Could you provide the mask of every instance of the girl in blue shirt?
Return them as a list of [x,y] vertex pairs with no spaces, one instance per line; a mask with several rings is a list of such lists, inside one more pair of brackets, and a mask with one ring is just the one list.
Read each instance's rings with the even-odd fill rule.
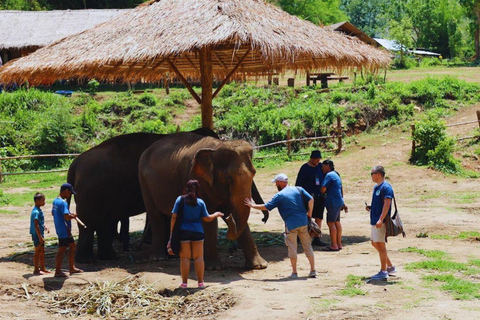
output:
[[344,207],[346,212],[348,211],[343,199],[343,190],[341,178],[335,170],[333,161],[329,160],[325,160],[322,164],[322,170],[325,175],[321,190],[321,194],[326,193],[325,206],[327,210],[327,226],[328,224],[331,240],[331,246],[324,248],[323,251],[338,251],[342,249],[341,239],[342,233],[342,227],[340,221],[340,212]]
[[[203,251],[204,233],[202,221],[209,222],[225,215],[219,211],[209,216],[204,201],[198,197],[199,184],[197,180],[191,180],[187,183],[184,195],[177,198],[172,212],[170,232],[170,238],[167,245],[168,252],[173,255],[172,246],[172,236],[174,233],[174,229],[178,231],[180,243],[180,268],[182,280],[180,288],[186,289],[190,267],[190,261],[193,257],[199,288],[204,288],[204,270],[205,268]],[[179,218],[177,222],[177,214]]]

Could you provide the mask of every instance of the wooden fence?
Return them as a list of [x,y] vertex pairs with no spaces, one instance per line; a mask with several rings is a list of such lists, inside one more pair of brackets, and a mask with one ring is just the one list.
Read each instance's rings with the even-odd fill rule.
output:
[[[327,140],[329,139],[336,140],[337,144],[337,148],[330,150],[323,150],[326,152],[340,152],[342,149],[342,133],[341,120],[339,116],[337,116],[337,125],[336,134],[330,136],[314,137],[307,138],[291,139],[291,135],[290,128],[287,132],[287,138],[286,140],[274,142],[267,144],[259,146],[254,146],[254,149],[258,149],[272,146],[276,145],[285,144],[287,145],[287,155],[290,156],[292,151],[292,143],[297,142],[305,141],[322,140]],[[24,159],[33,158],[65,157],[75,157],[79,155],[78,153],[74,154],[55,154],[33,155],[20,156],[10,157],[6,157],[0,158],[0,184],[3,180],[3,176],[33,174],[56,172],[64,172],[69,170],[67,169],[46,170],[40,171],[18,172],[5,173],[7,172],[2,172],[1,162],[3,161]],[[260,159],[264,158],[278,156],[276,155],[270,155],[272,156],[256,157],[256,159]],[[305,155],[310,153],[301,153],[297,155]],[[178,127],[177,130],[178,133]]]
[[[479,131],[480,129],[480,110],[476,110],[477,120],[475,120],[447,125],[446,126],[446,127],[450,127],[464,125],[476,123],[479,125]],[[419,147],[416,143],[415,138],[414,140],[415,128],[415,124],[411,124],[412,138],[412,142],[411,159],[415,159],[415,152],[417,147]],[[477,137],[477,136],[473,135],[475,136],[470,136],[458,138],[455,140],[460,141],[470,139]]]

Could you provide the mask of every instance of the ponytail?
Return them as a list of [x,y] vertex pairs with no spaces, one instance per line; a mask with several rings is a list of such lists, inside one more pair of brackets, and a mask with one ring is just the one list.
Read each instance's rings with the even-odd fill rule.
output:
[[191,206],[195,206],[198,204],[197,203],[199,184],[197,180],[189,180],[186,186],[184,196],[185,194],[185,203]]

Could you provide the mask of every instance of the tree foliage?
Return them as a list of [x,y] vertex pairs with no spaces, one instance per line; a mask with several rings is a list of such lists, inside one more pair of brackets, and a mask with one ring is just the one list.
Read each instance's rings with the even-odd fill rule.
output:
[[277,3],[282,9],[291,14],[312,22],[316,24],[322,24],[326,25],[347,20],[347,16],[345,14],[340,8],[340,0],[278,0]]

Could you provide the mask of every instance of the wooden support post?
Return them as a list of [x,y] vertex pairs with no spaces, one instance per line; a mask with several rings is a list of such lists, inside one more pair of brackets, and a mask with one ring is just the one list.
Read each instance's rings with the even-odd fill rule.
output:
[[480,110],[477,110],[476,112],[478,121],[479,128],[480,130]]
[[277,77],[275,77],[271,80],[273,80],[273,84],[278,86],[279,84],[279,78]]
[[306,86],[310,86],[310,73],[311,72],[307,71],[306,78]]
[[268,85],[271,86],[272,84],[272,74],[270,71],[268,74],[268,78],[267,82],[268,80]]
[[291,138],[291,130],[289,129],[288,128],[287,132],[287,154],[289,158],[291,154],[291,142],[289,141],[288,140],[292,139]]
[[164,78],[164,82],[166,93],[166,95],[169,95],[170,91],[169,90],[169,76],[168,78],[165,74]]
[[415,158],[416,144],[414,136],[415,134],[415,124],[412,124],[411,127],[412,143],[412,147],[410,159],[410,162],[413,162]]
[[341,120],[340,116],[337,116],[337,132],[338,144],[338,148],[337,153],[340,153],[342,149],[342,133]]
[[288,77],[287,82],[288,87],[294,87],[294,83],[295,79],[293,78],[289,78]]
[[200,66],[201,76],[202,96],[201,101],[202,123],[202,127],[205,128],[213,129],[213,106],[212,104],[213,94],[212,90],[213,86],[213,73],[212,52],[211,48],[203,48],[199,50]]
[[1,184],[3,180],[2,171],[1,160],[0,162],[0,182]]

